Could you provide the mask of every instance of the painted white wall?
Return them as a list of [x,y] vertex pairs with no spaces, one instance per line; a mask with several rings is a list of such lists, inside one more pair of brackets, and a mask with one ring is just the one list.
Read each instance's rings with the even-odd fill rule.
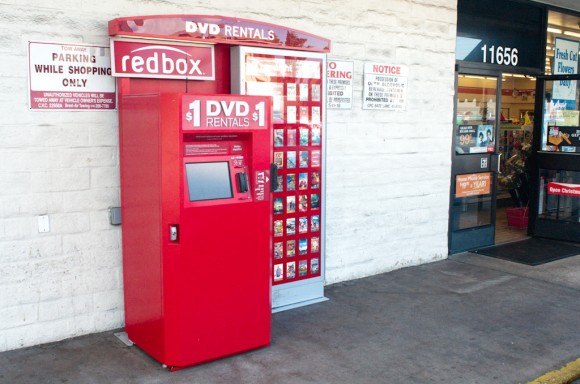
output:
[[[116,112],[45,112],[28,110],[27,41],[66,43],[108,44],[107,21],[116,17],[159,14],[217,14],[280,24],[326,37],[334,42],[330,58],[352,60],[355,64],[355,103],[352,110],[327,112],[327,283],[333,283],[445,258],[447,253],[447,235],[456,9],[456,0],[249,0],[245,1],[219,0],[146,2],[139,0],[60,0],[7,0],[0,4],[1,43],[0,48],[0,114],[3,118],[0,127],[0,352],[124,326],[120,228],[108,225],[107,207],[119,205],[118,128]],[[406,65],[410,68],[407,112],[395,112],[361,110],[364,61]],[[38,234],[38,215],[49,215],[51,232]]]

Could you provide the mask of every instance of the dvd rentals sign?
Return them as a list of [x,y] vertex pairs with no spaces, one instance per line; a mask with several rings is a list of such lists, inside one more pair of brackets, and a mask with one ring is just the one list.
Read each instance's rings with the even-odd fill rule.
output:
[[29,71],[29,108],[35,110],[66,110],[73,111],[96,110],[116,110],[116,88],[114,78],[111,77],[110,56],[109,47],[81,44],[69,44],[38,42],[29,42],[28,49]]
[[263,129],[267,128],[266,107],[269,101],[269,97],[246,97],[237,95],[233,96],[198,96],[184,95],[182,101],[182,110],[184,114],[182,120],[182,130],[186,131],[194,129],[200,129],[207,130],[236,128],[247,129]]
[[163,78],[172,79],[215,80],[214,63],[214,51],[212,45],[187,44],[164,44],[112,39],[111,43],[112,59],[112,75],[118,77]]

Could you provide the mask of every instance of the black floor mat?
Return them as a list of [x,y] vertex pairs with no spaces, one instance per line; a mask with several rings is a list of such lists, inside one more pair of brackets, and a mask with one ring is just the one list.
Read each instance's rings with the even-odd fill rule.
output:
[[494,246],[478,249],[470,252],[524,264],[534,266],[539,265],[571,256],[580,255],[580,245],[547,239],[530,238],[520,241]]

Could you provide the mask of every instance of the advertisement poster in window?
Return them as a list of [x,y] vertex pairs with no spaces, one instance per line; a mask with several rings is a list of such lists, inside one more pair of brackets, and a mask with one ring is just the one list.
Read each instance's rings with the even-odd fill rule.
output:
[[480,173],[457,175],[456,178],[456,189],[455,198],[461,198],[482,195],[486,195],[491,193],[491,179],[492,181],[491,173],[487,172],[485,173]]
[[494,152],[495,143],[494,140],[494,125],[458,125],[456,133],[456,154],[468,154],[479,153]]
[[[572,40],[557,37],[555,40],[554,53],[554,60],[553,71],[554,75],[572,75],[578,73],[578,53],[580,49],[580,42]],[[557,100],[566,104],[566,110],[574,110],[576,105],[576,81],[564,80],[554,81],[553,88],[553,100]]]

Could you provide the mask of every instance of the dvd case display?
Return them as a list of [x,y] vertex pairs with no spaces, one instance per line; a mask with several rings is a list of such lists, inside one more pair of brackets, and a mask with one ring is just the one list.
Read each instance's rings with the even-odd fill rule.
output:
[[[277,168],[278,187],[272,194],[274,223],[273,244],[273,286],[296,282],[300,280],[313,279],[313,284],[323,285],[321,264],[324,256],[322,244],[323,238],[323,212],[321,199],[324,198],[324,177],[323,162],[325,115],[324,81],[325,59],[309,54],[295,57],[271,55],[266,52],[252,53],[249,48],[241,60],[244,71],[240,84],[243,93],[265,92],[274,97],[273,161]],[[257,72],[260,68],[269,68],[268,77]]]

